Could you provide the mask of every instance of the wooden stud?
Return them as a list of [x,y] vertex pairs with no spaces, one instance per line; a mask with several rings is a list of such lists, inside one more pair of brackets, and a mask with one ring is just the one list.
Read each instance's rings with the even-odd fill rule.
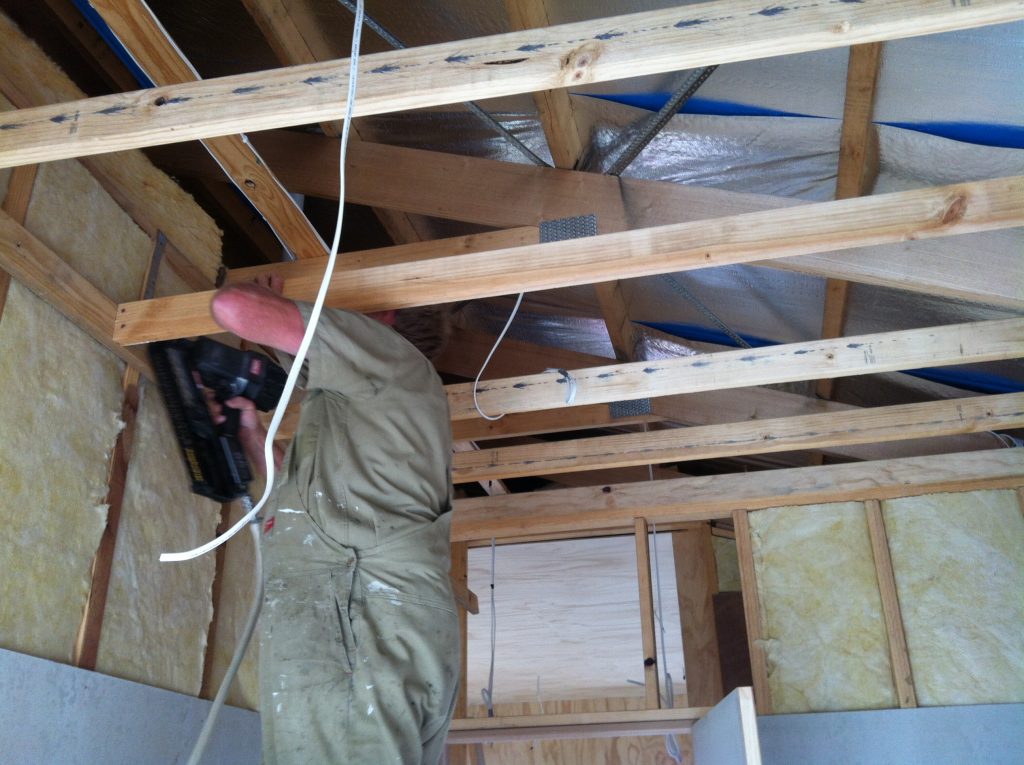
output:
[[[349,145],[346,191],[348,201],[503,228],[537,224],[541,220],[594,213],[606,228],[621,208],[623,196],[630,202],[630,221],[623,228],[639,228],[812,204],[793,199],[746,194],[643,179],[621,178],[460,156],[394,146],[362,143]],[[1017,241],[1008,235],[997,239],[969,235],[969,239],[931,239],[859,248],[854,258],[820,253],[758,263],[763,266],[1003,306],[1019,310],[1024,309]],[[315,196],[338,198],[338,180],[331,158],[337,155],[332,140],[315,134],[273,131],[251,136],[266,161],[277,170],[290,189]],[[176,175],[197,177],[210,163],[181,146],[152,150]],[[978,256],[985,259],[986,269],[976,268]],[[433,193],[441,185],[446,193]]]
[[[1016,0],[974,0],[969,6],[928,0],[891,0],[885,3],[835,4],[787,7],[782,14],[763,15],[763,6],[754,0],[721,0],[712,7],[669,8],[527,31],[363,56],[354,117],[391,112],[698,67],[1016,21],[1024,18],[1024,7]],[[26,110],[4,116],[0,125],[0,165],[8,166],[338,119],[344,114],[347,79],[344,62],[332,61],[227,77]]]
[[912,670],[906,639],[883,514],[879,500],[866,500],[865,505],[866,517],[880,593],[888,640],[891,664],[898,704],[902,708],[916,707],[917,703]]
[[513,478],[517,477],[760,454],[946,435],[1024,426],[1024,392],[863,409],[851,411],[585,438],[461,452],[454,455],[452,478],[457,483]]
[[477,545],[489,544],[492,537],[504,542],[520,537],[583,533],[592,530],[620,534],[633,533],[634,519],[640,516],[662,527],[675,523],[728,519],[734,510],[899,497],[916,494],[1020,487],[1024,473],[1024,450],[1000,449],[945,455],[761,471],[753,473],[671,479],[648,482],[565,489],[502,496],[456,500],[451,539]]
[[1022,515],[1024,515],[1024,488],[1018,488],[1017,493],[1018,501]]
[[[504,483],[499,478],[484,478],[478,482],[481,487],[489,496],[508,494],[509,492]],[[463,441],[453,441],[453,456],[464,453],[476,453],[480,448],[474,441]]]
[[672,539],[686,681],[687,703],[696,706],[713,706],[723,698],[723,691],[713,597],[718,591],[718,582],[710,524],[706,522],[671,533]]
[[[38,169],[38,165],[27,165],[14,169],[9,179],[7,191],[0,208],[15,222],[20,225],[24,224]],[[0,269],[0,319],[2,317],[11,281],[11,277],[7,270]]]
[[[121,419],[124,425],[118,434],[108,464],[106,504],[108,508],[105,525],[92,563],[89,593],[73,652],[73,663],[80,668],[91,670],[96,668],[115,549],[135,431],[135,427],[140,401],[140,374],[138,369],[126,366],[122,379],[122,396]],[[154,243],[154,249],[146,271],[141,292],[144,296],[156,282],[163,259],[166,241],[161,235]]]
[[647,709],[658,709],[661,705],[659,685],[659,664],[657,652],[656,629],[652,583],[648,528],[647,520],[637,517],[634,522],[634,531],[636,547],[637,570],[643,653],[645,702]]
[[766,715],[772,713],[772,704],[768,679],[767,658],[763,644],[760,602],[757,585],[749,523],[746,510],[735,510],[732,514],[737,546],[738,558],[753,682],[754,696],[758,714]]
[[[457,694],[454,719],[462,719],[467,717],[468,707],[468,618],[466,609],[461,607],[458,610],[460,640],[460,661],[461,665],[459,686]],[[450,577],[453,583],[461,584],[463,588],[468,588],[468,546],[464,543],[456,543],[451,545],[451,568]],[[456,747],[449,750],[449,762],[459,765],[466,765],[469,754],[468,748]]]
[[[202,143],[239,189],[261,213],[285,246],[298,258],[323,257],[327,252],[326,246],[308,220],[244,136],[210,135]],[[92,4],[146,74],[160,86],[201,81],[199,76],[145,4],[131,0],[95,0]]]

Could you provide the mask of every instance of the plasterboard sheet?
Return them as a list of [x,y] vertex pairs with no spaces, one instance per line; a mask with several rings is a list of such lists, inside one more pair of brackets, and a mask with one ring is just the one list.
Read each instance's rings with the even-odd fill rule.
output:
[[848,502],[823,505],[775,508],[748,513],[773,712],[784,713],[892,707],[896,705],[885,626],[863,504]]
[[40,164],[26,220],[26,226],[75,270],[115,302],[123,302],[138,299],[153,247],[151,240],[112,199],[86,169],[75,160]]
[[918,702],[923,706],[1024,702],[1024,522],[1015,491],[1008,490],[912,496],[882,503]]
[[211,588],[214,571],[214,555],[182,563],[159,563],[159,553],[190,549],[214,537],[221,506],[190,493],[173,431],[163,404],[155,389],[143,382],[140,391],[140,404],[135,430],[97,668],[100,672],[196,696],[200,689],[207,632],[212,615]]
[[89,590],[91,565],[105,523],[108,459],[120,427],[122,363],[65,318],[18,283],[12,281],[0,324],[0,397],[7,404],[0,409],[0,568],[5,574],[0,580],[0,643],[3,647],[59,661],[69,661]]

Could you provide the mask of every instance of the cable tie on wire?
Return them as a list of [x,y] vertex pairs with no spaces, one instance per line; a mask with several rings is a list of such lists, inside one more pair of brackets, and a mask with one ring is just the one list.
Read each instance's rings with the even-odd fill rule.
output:
[[565,401],[565,405],[572,405],[575,400],[577,391],[577,382],[571,373],[564,369],[552,368],[548,368],[544,372],[558,372],[561,376],[561,381],[565,381],[568,385]]

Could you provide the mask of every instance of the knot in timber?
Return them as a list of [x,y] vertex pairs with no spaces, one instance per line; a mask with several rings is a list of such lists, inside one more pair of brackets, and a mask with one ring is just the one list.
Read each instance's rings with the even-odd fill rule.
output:
[[966,215],[968,204],[966,195],[962,193],[958,193],[946,201],[945,208],[941,220],[941,224],[948,225],[955,223],[963,219]]
[[589,72],[600,57],[604,47],[602,43],[590,41],[572,50],[561,61],[563,75],[562,78],[566,85],[589,82],[592,78]]

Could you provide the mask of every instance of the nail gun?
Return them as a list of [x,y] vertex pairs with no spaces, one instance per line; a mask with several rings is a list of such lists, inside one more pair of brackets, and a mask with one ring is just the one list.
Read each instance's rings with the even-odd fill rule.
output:
[[221,403],[237,396],[250,399],[259,411],[268,411],[276,406],[285,383],[286,372],[263,354],[239,350],[207,338],[196,340],[175,340],[152,343],[149,347],[150,359],[160,391],[169,412],[190,479],[193,492],[221,502],[229,501],[248,493],[247,485],[253,476],[237,436],[240,411],[224,406],[225,423],[215,423],[203,389],[211,390],[215,399]]

